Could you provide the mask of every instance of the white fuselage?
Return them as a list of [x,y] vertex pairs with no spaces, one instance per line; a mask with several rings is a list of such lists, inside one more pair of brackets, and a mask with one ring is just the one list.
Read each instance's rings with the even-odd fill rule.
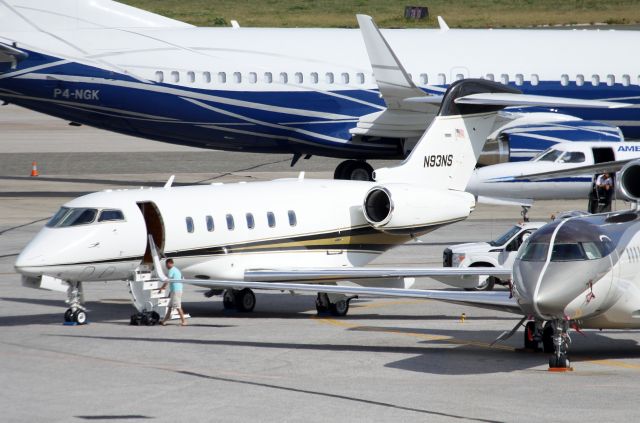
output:
[[[30,57],[0,75],[0,99],[79,123],[156,140],[203,147],[243,151],[312,154],[354,158],[400,158],[410,147],[408,132],[421,133],[435,113],[425,114],[422,125],[412,119],[385,125],[386,136],[374,131],[369,136],[353,137],[355,127],[366,126],[372,114],[385,110],[359,29],[198,28],[104,0],[82,4],[69,0],[40,2],[38,13],[24,0],[6,0],[21,16],[0,4],[0,42],[26,50]],[[447,30],[399,29],[382,32],[419,89],[439,95],[454,81],[463,78],[484,78],[508,83],[528,93],[585,99],[609,99],[635,103],[640,95],[637,77],[640,59],[627,53],[630,45],[637,45],[640,37],[636,31]],[[627,138],[640,137],[640,119],[635,108],[614,110],[526,108],[513,110],[525,116],[542,112],[546,123],[550,113],[560,120],[581,118],[621,128]],[[549,146],[549,140],[537,138],[523,145],[512,145],[512,158],[523,159]]]
[[533,175],[539,173],[564,170],[591,165],[602,162],[624,160],[640,158],[640,143],[634,142],[617,143],[597,142],[567,142],[557,144],[548,151],[529,161],[513,163],[505,163],[479,168],[475,170],[466,190],[477,196],[491,199],[538,200],[587,199],[592,189],[593,181],[593,174],[553,178],[545,180],[526,180],[526,175]]
[[[242,280],[246,269],[302,267],[327,267],[362,266],[388,249],[410,239],[410,234],[397,235],[373,228],[365,219],[361,205],[368,190],[377,185],[369,182],[291,179],[266,182],[223,184],[174,188],[106,191],[87,195],[71,201],[63,206],[72,209],[96,209],[98,213],[91,223],[66,227],[45,227],[23,251],[15,264],[21,273],[36,276],[44,274],[61,279],[83,281],[129,279],[132,271],[144,261],[148,235],[152,235],[167,256],[173,257],[185,277]],[[474,205],[473,198],[465,193],[450,194],[446,191],[421,187],[421,193],[437,204],[450,201],[452,195],[469,203],[463,217],[448,210],[438,210],[425,216],[421,225],[415,227],[415,234],[425,233],[442,225],[467,217]],[[121,210],[124,220],[112,222],[99,222],[98,214],[103,210]]]

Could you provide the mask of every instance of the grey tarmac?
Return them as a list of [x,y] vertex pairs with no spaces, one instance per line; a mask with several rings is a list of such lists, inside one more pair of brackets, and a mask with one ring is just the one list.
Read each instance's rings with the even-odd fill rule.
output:
[[[64,122],[8,106],[0,108],[0,372],[2,422],[149,421],[306,422],[347,421],[513,422],[634,421],[640,417],[636,401],[640,371],[640,331],[588,331],[583,335],[572,333],[573,373],[548,373],[546,355],[521,351],[522,331],[503,344],[491,346],[491,341],[518,321],[514,315],[428,301],[366,298],[354,301],[349,316],[342,318],[316,317],[313,296],[258,292],[256,312],[249,314],[223,312],[221,298],[205,299],[202,290],[188,287],[182,302],[192,317],[188,327],[131,327],[127,320],[133,311],[124,282],[91,284],[86,289],[91,324],[79,327],[62,326],[63,294],[23,288],[12,266],[17,254],[62,203],[82,193],[102,189],[160,185],[174,172],[178,183],[256,180],[295,176],[302,170],[310,177],[330,177],[337,160],[316,157],[289,168],[290,157],[203,151],[139,140],[86,128],[70,127]],[[480,206],[468,221],[444,228],[381,256],[372,265],[439,265],[443,248],[450,243],[485,240],[495,237],[520,218],[517,208]],[[532,219],[545,219],[560,211],[585,208],[585,202],[540,202],[531,210]],[[37,160],[42,174],[37,178],[28,177],[32,160]],[[420,287],[447,288],[427,279],[418,282]]]

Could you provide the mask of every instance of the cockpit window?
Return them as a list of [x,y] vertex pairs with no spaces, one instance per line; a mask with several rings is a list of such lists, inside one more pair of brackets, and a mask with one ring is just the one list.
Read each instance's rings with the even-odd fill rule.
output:
[[[519,253],[517,258],[524,261],[546,261],[553,236],[553,241],[551,253],[551,261],[557,262],[562,261],[593,260],[605,257],[611,253],[615,247],[610,237],[597,226],[583,219],[571,219],[564,221],[556,221],[546,225],[531,235],[525,242]],[[554,237],[553,235],[557,227],[562,224]]]
[[514,226],[511,228],[497,239],[489,242],[490,246],[502,246],[521,230],[522,229],[518,226]]
[[70,211],[62,220],[57,227],[63,227],[76,226],[83,225],[91,223],[95,220],[97,213],[97,209],[81,208],[75,209],[70,209]]
[[557,160],[563,152],[558,150],[552,149],[551,149],[546,152],[542,153],[537,160],[538,161],[546,161],[553,162]]
[[545,261],[547,256],[548,248],[549,244],[542,242],[530,242],[530,239],[528,239],[523,246],[519,251],[517,258],[523,261]]
[[50,221],[47,225],[49,227],[67,227],[89,224],[95,221],[97,213],[97,209],[85,208],[65,208],[63,207]]
[[60,222],[66,215],[70,210],[70,209],[66,207],[62,207],[50,220],[46,225],[48,227],[56,227]]
[[564,163],[581,163],[585,161],[585,157],[584,153],[580,152],[565,152],[560,159],[559,162]]
[[122,221],[124,220],[124,216],[121,210],[102,210],[98,219],[98,222]]
[[602,253],[603,245],[595,242],[578,242],[576,243],[572,243],[562,244],[556,243],[553,248],[551,260],[555,262],[562,261],[593,260],[602,258]]

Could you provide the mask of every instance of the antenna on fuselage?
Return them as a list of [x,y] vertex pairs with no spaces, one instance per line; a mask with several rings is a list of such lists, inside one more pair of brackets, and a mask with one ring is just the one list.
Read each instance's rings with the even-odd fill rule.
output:
[[175,175],[171,175],[167,181],[164,186],[164,189],[170,189],[172,186],[175,179]]

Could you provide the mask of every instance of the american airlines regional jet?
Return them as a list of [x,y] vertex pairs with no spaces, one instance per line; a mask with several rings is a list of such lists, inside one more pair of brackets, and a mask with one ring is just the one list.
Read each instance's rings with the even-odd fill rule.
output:
[[[346,158],[334,172],[337,179],[372,179],[372,170],[365,160],[374,158],[395,159],[406,157],[437,112],[445,89],[454,81],[467,78],[494,80],[531,94],[580,99],[596,99],[638,104],[640,93],[640,58],[629,53],[629,46],[639,45],[640,35],[636,31],[440,30],[387,30],[383,33],[407,71],[408,80],[390,82],[375,76],[364,44],[359,30],[334,29],[199,28],[109,0],[0,0],[0,100],[75,122],[153,140],[215,149],[293,154],[292,165],[302,156],[320,155]],[[487,164],[528,158],[562,140],[611,141],[640,137],[640,116],[636,106],[621,108],[574,107],[570,105],[513,107],[501,114],[501,122],[490,135],[481,162]]]

